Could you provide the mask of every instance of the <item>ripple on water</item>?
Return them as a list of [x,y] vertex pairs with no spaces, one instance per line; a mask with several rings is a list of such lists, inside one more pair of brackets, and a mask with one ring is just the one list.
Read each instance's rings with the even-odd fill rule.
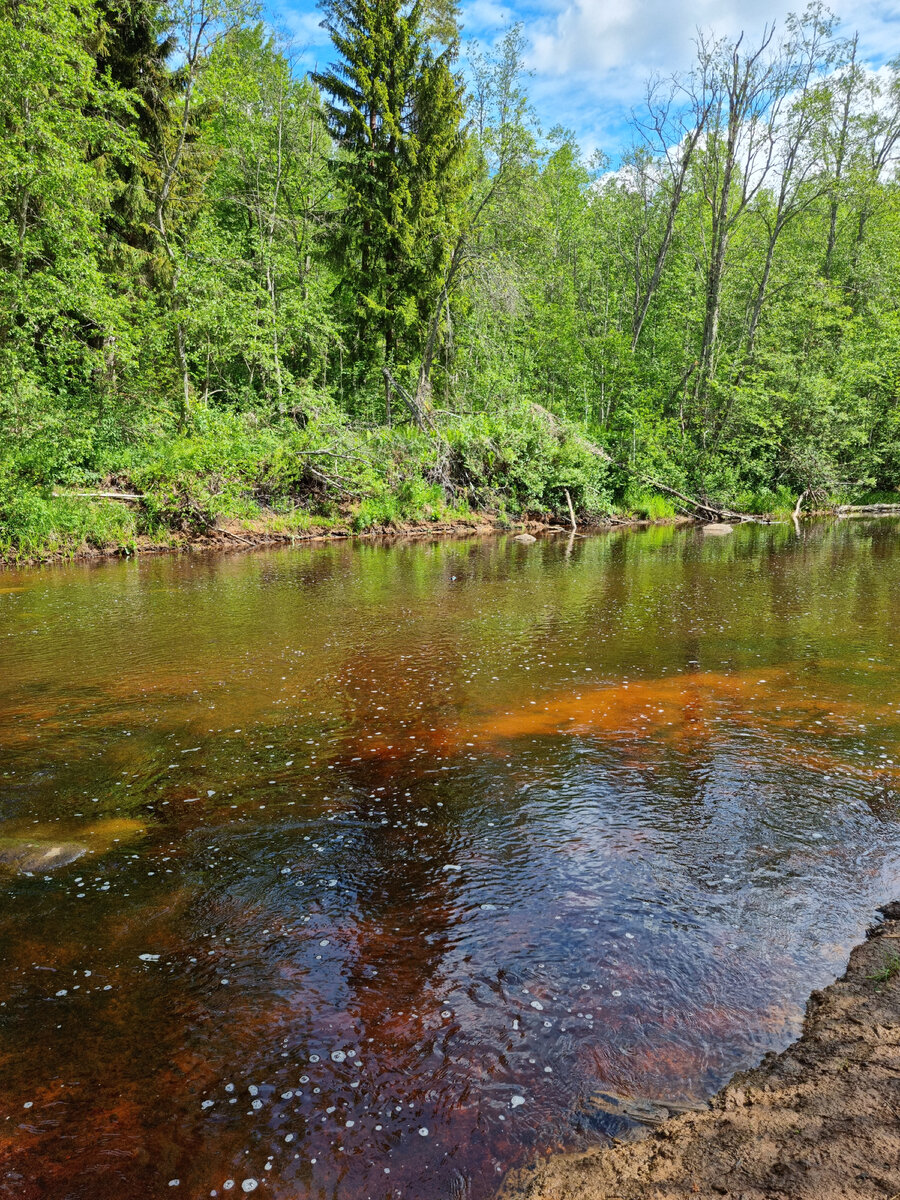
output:
[[[25,1200],[90,1197],[248,1194],[417,1200],[424,1195],[490,1196],[500,1173],[535,1154],[617,1135],[662,1102],[690,1104],[794,1033],[809,989],[826,981],[896,880],[900,725],[892,608],[900,578],[896,525],[868,522],[852,528],[736,529],[727,544],[669,530],[608,534],[518,557],[503,540],[378,548],[346,545],[197,561],[166,560],[22,575],[30,610],[0,680],[0,1034],[3,1103],[26,1117],[10,1148]],[[78,861],[4,860],[2,847],[84,846]]]

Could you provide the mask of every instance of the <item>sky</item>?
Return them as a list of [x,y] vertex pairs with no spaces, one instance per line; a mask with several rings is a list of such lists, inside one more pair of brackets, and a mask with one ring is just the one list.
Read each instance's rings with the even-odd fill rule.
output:
[[[759,35],[766,22],[781,22],[790,11],[802,11],[806,0],[537,0],[466,0],[462,4],[463,41],[474,39],[486,46],[494,42],[512,22],[522,21],[528,45],[529,92],[544,130],[558,124],[575,131],[584,151],[602,150],[613,159],[627,146],[630,112],[641,103],[646,79],[655,73],[665,75],[690,67],[698,28],[722,35]],[[900,0],[832,0],[830,6],[841,22],[841,33],[859,32],[861,56],[875,67],[900,54]],[[306,67],[330,62],[334,58],[314,0],[269,0],[268,12],[276,25],[290,34]]]

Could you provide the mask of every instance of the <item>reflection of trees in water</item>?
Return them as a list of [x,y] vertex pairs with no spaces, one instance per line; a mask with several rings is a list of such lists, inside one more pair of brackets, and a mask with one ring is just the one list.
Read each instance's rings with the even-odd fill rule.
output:
[[[6,1010],[4,1095],[13,1109],[34,1098],[36,1132],[16,1134],[16,1169],[35,1184],[24,1200],[160,1194],[161,1171],[199,1192],[245,1172],[260,1177],[271,1152],[270,1195],[369,1194],[394,1149],[392,1183],[417,1196],[443,1152],[415,1131],[433,1112],[488,1183],[496,1156],[509,1166],[534,1134],[483,1120],[495,1081],[510,1079],[522,1046],[497,1035],[543,944],[562,948],[543,989],[578,1013],[581,970],[616,975],[624,996],[594,1021],[561,1036],[551,1052],[589,1079],[667,1089],[780,1037],[787,1016],[759,999],[768,990],[807,992],[813,954],[830,971],[821,940],[847,928],[846,907],[865,908],[880,861],[876,823],[896,820],[898,720],[891,649],[897,538],[880,530],[741,531],[728,543],[703,543],[693,530],[576,541],[568,558],[564,540],[527,551],[493,543],[364,552],[345,547],[196,566],[156,564],[129,612],[146,622],[146,666],[116,662],[137,626],[114,630],[101,661],[94,639],[60,638],[74,682],[67,690],[35,666],[35,694],[7,722],[17,736],[33,716],[56,776],[28,783],[29,803],[57,804],[61,778],[84,790],[127,769],[141,778],[115,810],[158,801],[157,825],[134,868],[116,861],[120,896],[67,903],[38,890],[3,922],[7,973],[17,984],[47,965],[54,980],[162,948],[164,966],[123,966],[102,1003],[25,989]],[[202,783],[218,796],[191,809],[175,802],[198,794],[201,772],[191,765],[168,775],[174,731],[202,735]],[[631,950],[596,945],[621,914],[645,897],[657,925],[635,923]],[[490,926],[469,924],[473,899],[508,900]],[[375,1136],[373,1115],[403,1099],[404,1111]],[[587,892],[602,925],[573,929]],[[71,754],[87,738],[107,755],[99,766]],[[356,1090],[350,1060],[331,1062],[335,1047],[366,1061]],[[248,1083],[264,1085],[264,1108],[249,1111]],[[95,605],[98,637],[111,629],[111,608]],[[318,1094],[285,1100],[305,1073]],[[242,1090],[233,1107],[222,1089],[229,1078]],[[729,927],[743,935],[733,954],[723,940]],[[451,986],[467,1011],[444,1007]],[[221,791],[234,791],[242,808],[234,815]],[[468,876],[442,870],[463,857]],[[245,730],[209,735],[211,723]],[[204,1088],[217,1105],[201,1113]],[[30,754],[27,738],[9,753]]]

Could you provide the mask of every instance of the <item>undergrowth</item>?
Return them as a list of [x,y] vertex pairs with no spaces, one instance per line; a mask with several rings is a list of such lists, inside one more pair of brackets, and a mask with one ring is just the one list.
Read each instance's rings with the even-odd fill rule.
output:
[[900,972],[900,955],[895,952],[891,952],[886,955],[882,965],[879,969],[868,976],[871,981],[878,982],[887,982]]
[[[254,412],[206,409],[197,412],[188,431],[101,429],[91,440],[72,440],[63,428],[47,430],[8,450],[0,460],[0,556],[10,560],[72,555],[91,549],[129,553],[149,538],[155,545],[210,534],[223,525],[284,534],[341,528],[359,532],[396,529],[409,524],[451,522],[485,512],[506,527],[527,516],[568,522],[568,495],[583,525],[612,516],[650,520],[670,520],[679,512],[671,499],[643,486],[593,453],[580,427],[514,403],[490,413],[447,415],[438,431],[424,431],[406,423],[389,428],[353,425],[324,398],[319,408],[310,407],[299,420],[287,415],[269,419]],[[790,515],[796,499],[785,487],[735,492],[728,503],[743,512]],[[141,500],[129,504],[73,494],[79,491],[136,493]]]

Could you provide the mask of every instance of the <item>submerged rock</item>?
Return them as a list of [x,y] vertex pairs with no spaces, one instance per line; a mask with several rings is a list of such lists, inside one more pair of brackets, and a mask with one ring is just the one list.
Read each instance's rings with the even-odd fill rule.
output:
[[521,544],[533,544],[538,540],[532,534],[525,533],[514,536],[513,540]]
[[23,827],[23,822],[8,822],[2,827],[9,831],[0,837],[0,872],[4,869],[18,873],[44,873],[67,866],[86,854],[96,855],[105,853],[124,840],[131,839],[146,831],[146,823],[133,818],[121,817],[109,817],[63,831],[48,822]]
[[705,1104],[696,1104],[667,1100],[657,1100],[645,1097],[629,1097],[606,1092],[595,1092],[583,1102],[582,1107],[588,1114],[595,1115],[602,1114],[623,1117],[643,1125],[657,1125],[675,1115],[693,1111],[700,1111],[706,1108]]
[[0,840],[0,866],[21,873],[37,873],[60,868],[70,864],[87,852],[88,848],[80,843],[63,841],[52,843],[7,838]]
[[710,523],[703,525],[702,530],[704,535],[724,536],[733,532],[733,526],[723,523]]

